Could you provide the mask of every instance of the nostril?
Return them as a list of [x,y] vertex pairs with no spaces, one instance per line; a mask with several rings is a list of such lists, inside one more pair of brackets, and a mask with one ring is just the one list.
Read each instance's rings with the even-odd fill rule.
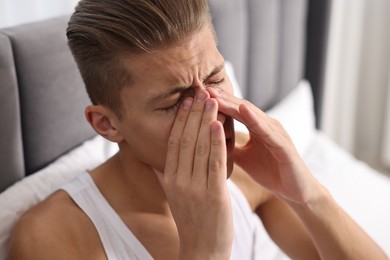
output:
[[217,116],[217,120],[221,122],[223,125],[225,123],[226,119],[226,115],[222,113],[218,112]]

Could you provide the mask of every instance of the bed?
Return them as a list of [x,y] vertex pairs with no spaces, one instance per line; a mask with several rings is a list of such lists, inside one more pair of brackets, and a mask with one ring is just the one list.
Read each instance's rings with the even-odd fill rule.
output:
[[[390,256],[390,180],[346,152],[328,138],[320,129],[324,65],[330,1],[286,0],[209,0],[220,49],[227,61],[227,69],[234,83],[236,93],[250,100],[282,123],[289,133],[298,150],[316,177],[328,188],[339,203],[373,238]],[[66,45],[65,28],[70,16],[66,16],[0,30],[0,105],[2,126],[0,132],[0,162],[2,166],[0,176],[0,258],[4,260],[10,231],[23,212],[45,198],[62,184],[87,169],[91,169],[118,151],[116,146],[95,135],[84,119],[83,109],[89,102],[76,66]],[[264,233],[258,247],[260,259],[289,259],[273,244],[259,221],[258,232]],[[244,127],[237,123],[236,131],[246,131]]]

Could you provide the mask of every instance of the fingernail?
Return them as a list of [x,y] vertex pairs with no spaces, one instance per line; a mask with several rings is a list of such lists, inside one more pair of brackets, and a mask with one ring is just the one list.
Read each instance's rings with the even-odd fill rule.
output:
[[207,97],[207,95],[203,92],[198,92],[196,96],[196,100],[199,101],[204,101]]

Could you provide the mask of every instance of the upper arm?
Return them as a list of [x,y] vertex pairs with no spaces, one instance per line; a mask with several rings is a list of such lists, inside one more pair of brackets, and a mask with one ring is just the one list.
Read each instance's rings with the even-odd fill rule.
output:
[[293,210],[286,204],[277,198],[274,197],[257,208],[256,212],[261,219],[265,228],[272,239],[287,255],[294,259],[319,259],[319,256],[315,247],[303,224]]
[[75,227],[83,227],[81,234],[86,233],[85,228],[86,225],[77,225],[79,216],[74,212],[78,212],[77,208],[69,206],[69,200],[65,200],[64,193],[57,192],[46,200],[32,208],[23,215],[13,228],[9,243],[8,254],[8,259],[62,259],[78,259],[80,241],[84,242],[83,249],[87,243],[77,236]]
[[49,231],[47,231],[47,227],[44,220],[39,221],[33,216],[28,215],[23,217],[15,226],[11,235],[10,239],[8,255],[8,259],[32,259],[30,260],[39,259],[60,259],[57,257],[61,254],[55,246],[54,240]]

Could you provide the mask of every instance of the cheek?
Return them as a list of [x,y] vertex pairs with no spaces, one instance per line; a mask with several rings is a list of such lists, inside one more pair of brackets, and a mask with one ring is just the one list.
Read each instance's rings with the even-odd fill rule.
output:
[[[161,117],[160,119],[155,121],[157,123],[153,125],[153,133],[150,133],[155,137],[152,139],[150,139],[150,151],[149,156],[151,156],[151,161],[153,161],[154,166],[161,171],[163,171],[165,167],[166,156],[168,141],[174,121],[173,119],[169,119],[166,117]],[[144,138],[148,138],[147,136]]]
[[160,131],[162,137],[166,138],[168,140],[170,134],[175,121],[176,115],[175,113],[171,113],[169,114],[160,116],[154,121],[156,122],[154,126],[158,131]]
[[153,130],[153,135],[155,136],[156,140],[159,144],[157,145],[161,148],[159,149],[164,149],[164,151],[159,151],[165,153],[169,137],[174,123],[175,115],[174,116],[172,112],[172,115],[161,116],[161,117],[155,120],[155,124],[152,126]]

